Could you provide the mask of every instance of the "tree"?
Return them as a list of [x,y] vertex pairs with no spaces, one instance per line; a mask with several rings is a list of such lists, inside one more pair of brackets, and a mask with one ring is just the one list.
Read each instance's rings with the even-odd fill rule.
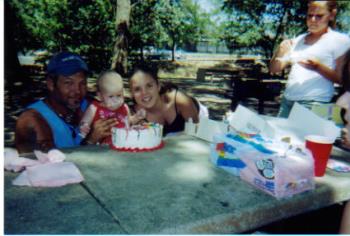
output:
[[157,0],[140,1],[132,7],[131,12],[131,23],[130,29],[131,35],[130,46],[134,49],[139,49],[141,53],[141,60],[145,59],[144,58],[144,48],[147,46],[151,46],[160,48],[168,41],[168,37],[162,24],[161,23],[160,18],[159,5]]
[[304,22],[301,18],[306,15],[303,11],[305,8],[306,2],[302,1],[292,1],[284,0],[278,1],[264,0],[266,1],[240,0],[226,0],[223,5],[224,11],[229,14],[229,18],[224,27],[226,33],[222,36],[231,50],[239,48],[246,48],[262,50],[266,57],[270,57],[277,42],[286,34],[294,34],[298,31],[304,29]]
[[117,33],[116,37],[116,41],[114,46],[111,69],[114,69],[122,75],[126,76],[127,70],[128,45],[129,31],[130,14],[131,8],[131,4],[130,0],[118,0],[116,10],[116,27],[115,29]]
[[198,42],[203,38],[211,38],[211,32],[214,29],[210,27],[215,25],[211,20],[209,13],[203,11],[197,1],[189,0],[182,0],[182,6],[185,17],[185,22],[184,29],[185,33],[183,36],[182,45],[186,45],[194,50]]
[[[243,48],[248,49],[255,49],[262,50],[267,58],[271,57],[273,51],[283,38],[290,38],[306,30],[306,22],[307,1],[272,0],[254,1],[256,0],[224,0],[222,8],[229,18],[223,24],[223,33],[222,38],[231,50]],[[349,9],[349,2],[345,1],[338,1],[338,19],[342,19],[346,14],[347,9]],[[345,26],[344,21],[340,21],[343,23],[338,26]]]
[[210,20],[209,15],[201,10],[198,3],[191,0],[181,0],[183,1],[167,0],[160,1],[154,0],[148,0],[146,1],[141,1],[132,8],[131,17],[131,25],[130,29],[131,33],[131,46],[140,50],[142,55],[144,47],[149,46],[160,48],[166,46],[172,49],[172,57],[174,61],[176,45],[177,46],[191,45],[188,47],[195,47],[197,41],[207,33],[207,25],[209,25]]
[[[19,50],[24,51],[28,49],[38,49],[43,48],[53,52],[68,50],[78,53],[85,57],[90,67],[94,70],[100,71],[102,69],[109,67],[113,43],[115,36],[113,16],[114,18],[113,2],[106,0],[77,0],[73,1],[63,0],[30,0],[24,1],[16,0],[12,0],[8,2],[14,10],[17,17],[24,25],[22,32],[16,32],[16,42],[20,46]],[[26,37],[22,36],[25,32]]]
[[206,28],[206,24],[210,22],[209,15],[201,11],[198,3],[188,0],[177,1],[175,0],[165,0],[161,2],[159,7],[160,9],[159,13],[161,17],[161,21],[169,38],[168,46],[172,49],[172,60],[175,60],[175,51],[177,45],[192,44],[197,43],[199,39],[207,34]]

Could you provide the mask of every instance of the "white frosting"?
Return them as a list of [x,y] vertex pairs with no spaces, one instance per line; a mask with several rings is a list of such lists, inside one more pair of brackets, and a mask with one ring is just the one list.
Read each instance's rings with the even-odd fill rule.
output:
[[123,149],[123,148],[130,149],[151,149],[157,147],[161,144],[162,140],[162,125],[152,123],[146,125],[140,126],[133,126],[129,128],[112,128],[112,140],[113,144],[116,148]]

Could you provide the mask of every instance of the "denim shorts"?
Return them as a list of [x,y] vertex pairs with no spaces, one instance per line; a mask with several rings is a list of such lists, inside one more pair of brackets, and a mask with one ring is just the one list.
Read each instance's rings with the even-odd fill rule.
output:
[[283,95],[281,102],[279,111],[277,116],[279,117],[288,118],[288,117],[293,106],[295,102],[311,110],[311,109],[313,105],[327,104],[330,102],[323,102],[310,100],[310,101],[305,100],[297,101],[293,101],[286,99]]

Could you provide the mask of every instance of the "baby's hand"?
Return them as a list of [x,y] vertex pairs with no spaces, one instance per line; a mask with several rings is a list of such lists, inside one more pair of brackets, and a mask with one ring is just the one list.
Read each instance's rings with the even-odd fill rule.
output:
[[141,120],[146,118],[146,110],[142,109],[139,110],[135,113],[137,114],[135,114],[138,119]]
[[141,109],[137,111],[135,115],[134,113],[134,115],[130,116],[130,123],[133,125],[140,123],[140,121],[144,120],[146,117],[146,111],[143,109]]

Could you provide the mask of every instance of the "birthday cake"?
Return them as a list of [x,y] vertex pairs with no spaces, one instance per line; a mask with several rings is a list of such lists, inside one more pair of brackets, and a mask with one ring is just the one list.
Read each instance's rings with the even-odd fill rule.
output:
[[162,138],[163,126],[159,124],[155,123],[148,123],[141,125],[135,125],[130,127],[120,128],[116,127],[112,128],[112,149],[120,151],[139,152],[156,150],[162,148],[164,144]]

